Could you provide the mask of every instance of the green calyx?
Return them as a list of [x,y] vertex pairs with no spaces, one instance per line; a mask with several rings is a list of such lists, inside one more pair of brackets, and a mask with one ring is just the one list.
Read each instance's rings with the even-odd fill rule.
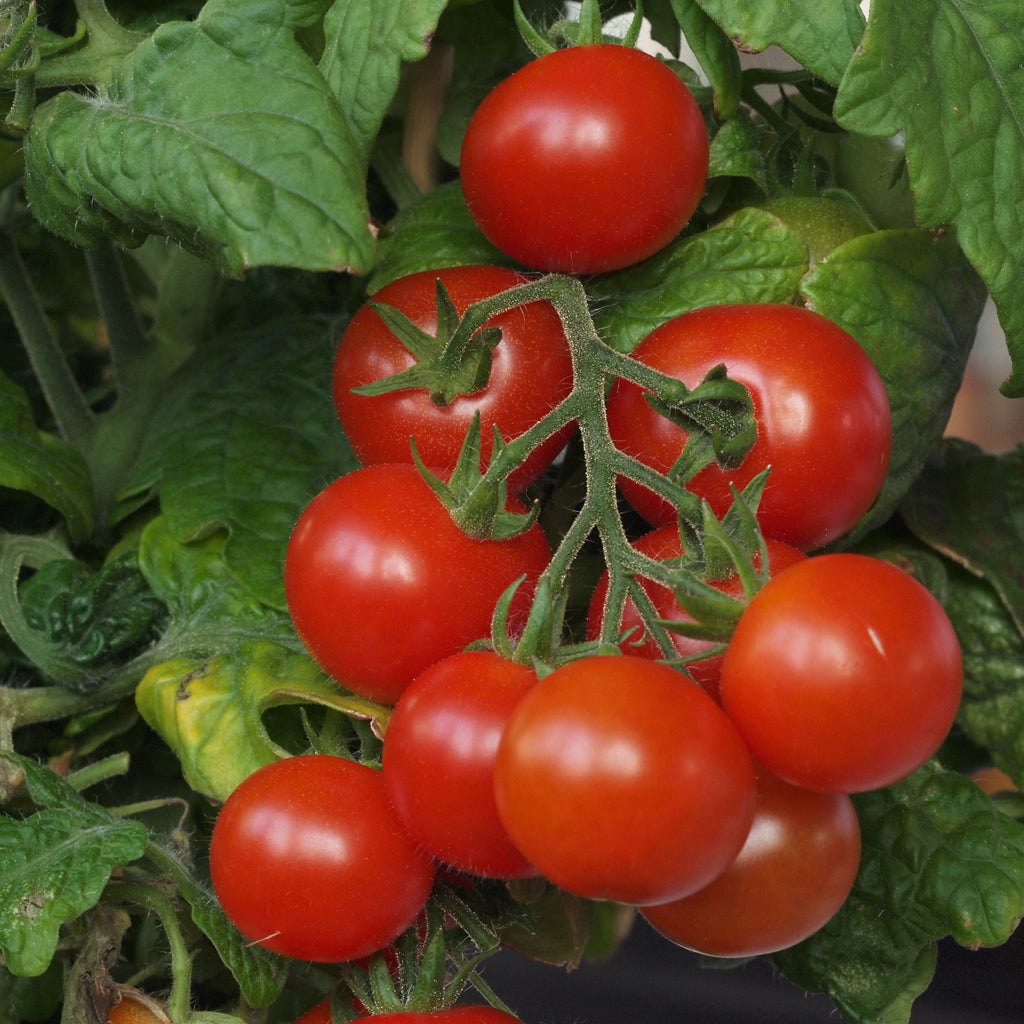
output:
[[371,306],[395,337],[406,347],[417,361],[408,369],[355,389],[358,394],[372,397],[398,390],[421,389],[429,391],[432,400],[439,406],[447,406],[459,396],[472,394],[483,389],[489,378],[493,351],[502,338],[499,327],[483,327],[472,313],[460,317],[444,285],[438,280],[436,293],[437,327],[434,335],[423,330],[396,308],[380,303],[370,302]]
[[605,34],[598,0],[584,0],[580,5],[578,19],[561,19],[553,23],[545,32],[541,32],[529,22],[518,1],[514,0],[513,6],[516,25],[524,42],[536,57],[544,56],[560,48],[578,45],[591,45],[601,43],[611,43],[635,47],[643,24],[643,8],[641,0],[637,0],[633,17],[625,34],[621,37]]

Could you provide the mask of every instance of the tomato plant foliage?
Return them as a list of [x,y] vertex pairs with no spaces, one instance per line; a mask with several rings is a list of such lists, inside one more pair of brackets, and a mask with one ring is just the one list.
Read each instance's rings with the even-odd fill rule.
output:
[[[1023,448],[991,453],[943,436],[986,300],[993,300],[1010,359],[1004,395],[1024,396],[1024,199],[1024,8],[1013,0],[835,0],[647,0],[643,42],[627,0],[567,12],[542,0],[89,0],[46,5],[0,3],[0,1021],[108,1020],[120,994],[159,992],[158,1013],[175,1024],[238,1024],[249,1012],[286,1024],[313,1006],[324,1019],[514,1020],[486,982],[485,957],[506,946],[570,967],[622,934],[606,896],[651,908],[671,935],[675,904],[733,900],[742,935],[675,936],[684,946],[767,955],[793,983],[827,994],[849,1022],[907,1021],[946,936],[969,948],[1006,942],[1024,913],[1024,828],[1017,794],[987,795],[967,776],[991,765],[1024,786]],[[792,817],[839,819],[851,863],[853,806],[861,841],[858,873],[829,921],[795,922],[782,941],[759,935],[751,887],[792,884],[792,844],[766,867],[757,857],[752,751],[782,774],[809,744],[763,706],[827,701],[822,688],[792,694],[821,653],[788,621],[766,655],[763,616],[825,615],[837,604],[861,617],[833,642],[908,653],[859,717],[833,710],[805,727],[823,758],[871,732],[869,713],[905,726],[883,774],[803,781]],[[794,361],[832,381],[787,409],[813,427],[776,445],[760,388],[714,337],[696,369],[647,355],[660,338],[737,310],[762,326],[776,314],[838,329],[850,358],[826,354],[812,331]],[[279,820],[316,819],[293,843],[257,813],[243,838],[223,839],[249,785],[322,759],[366,784],[387,845],[413,874],[371,852],[357,875],[342,870],[345,824],[315,803],[322,782],[297,782],[278,803]],[[364,941],[335,946],[341,883],[356,888],[361,914],[406,892],[405,903]],[[529,112],[561,110],[559,134],[532,120],[508,161],[504,98],[533,80]],[[873,591],[834,578],[794,612],[799,581],[851,557],[890,581]],[[728,769],[703,771],[672,743],[697,715]],[[666,843],[657,810],[681,834],[700,817],[718,847]],[[941,722],[906,713],[941,673]],[[851,413],[852,363],[870,377],[870,400]],[[610,789],[594,775],[626,760],[642,768]],[[753,54],[772,45],[794,62],[778,72]],[[451,1009],[468,985],[493,1006]],[[303,921],[287,917],[301,875]],[[929,615],[901,632],[922,594]]]

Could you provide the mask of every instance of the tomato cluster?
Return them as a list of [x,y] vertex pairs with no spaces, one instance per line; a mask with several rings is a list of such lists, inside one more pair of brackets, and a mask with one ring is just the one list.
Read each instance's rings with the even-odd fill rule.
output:
[[[417,273],[390,283],[353,317],[338,347],[333,380],[336,410],[363,466],[328,485],[300,515],[288,547],[283,578],[294,627],[315,660],[347,690],[388,707],[380,769],[328,754],[297,755],[256,771],[227,799],[214,830],[210,861],[214,888],[228,915],[254,943],[315,962],[353,960],[387,946],[422,913],[439,864],[472,877],[508,880],[537,876],[581,897],[632,905],[674,942],[717,956],[759,955],[799,942],[832,918],[855,882],[861,837],[849,794],[891,784],[934,755],[954,720],[963,676],[958,641],[938,600],[903,569],[869,555],[820,553],[855,526],[879,495],[889,464],[892,424],[885,388],[874,364],[852,336],[818,313],[796,305],[717,305],[681,315],[654,330],[586,399],[608,413],[583,423],[579,367],[599,351],[548,301],[532,298],[494,316],[467,322],[474,307],[536,278],[503,267],[467,266]],[[498,88],[473,117],[463,149],[463,183],[469,208],[491,240],[528,268],[578,274],[632,265],[672,241],[695,210],[707,172],[707,136],[694,99],[666,65],[626,47],[579,46],[538,59]],[[606,479],[649,525],[648,532],[625,534],[616,502],[595,517],[609,561],[589,603],[582,644],[545,647],[525,628],[565,585],[570,567],[533,520],[522,531],[471,537],[453,518],[452,474],[522,492],[562,451],[575,425],[580,431],[590,510],[593,480]],[[697,387],[720,367],[749,394],[756,430],[746,455],[679,470],[695,426],[682,426],[664,395]],[[679,575],[702,565],[681,527],[683,487],[720,524],[733,515],[753,545],[727,544],[731,566],[704,564],[706,589],[737,609],[729,636],[704,631]],[[499,1011],[467,1008],[421,1020],[506,1020]],[[535,429],[537,437],[498,475],[492,467]],[[625,95],[642,87],[649,117],[639,121]],[[509,496],[503,510],[522,515],[526,505]],[[464,444],[479,426],[479,449]]]

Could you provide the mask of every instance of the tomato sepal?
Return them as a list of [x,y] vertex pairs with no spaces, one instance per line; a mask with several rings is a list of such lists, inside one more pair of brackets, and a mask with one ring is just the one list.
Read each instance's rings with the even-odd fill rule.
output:
[[409,368],[352,389],[356,394],[373,397],[395,391],[420,388],[429,391],[431,399],[438,406],[449,406],[458,396],[474,394],[486,386],[489,378],[493,351],[502,339],[501,327],[480,327],[473,316],[461,317],[442,281],[439,277],[436,282],[437,327],[435,335],[425,331],[401,310],[386,303],[368,300],[367,304],[384,322],[389,331],[406,347],[417,361]]
[[[411,439],[413,460],[421,476],[442,503],[457,526],[469,536],[475,539],[508,540],[523,534],[533,526],[539,513],[539,506],[535,503],[525,512],[520,513],[509,508],[507,480],[490,481],[480,470],[481,442],[481,419],[478,411],[472,421],[450,479],[446,482],[428,468],[420,456],[415,439]],[[499,458],[506,446],[495,426],[494,430],[492,458]]]

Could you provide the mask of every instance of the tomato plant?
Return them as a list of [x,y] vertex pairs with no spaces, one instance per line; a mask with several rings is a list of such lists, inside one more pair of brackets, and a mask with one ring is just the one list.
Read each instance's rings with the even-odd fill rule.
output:
[[[686,670],[715,700],[719,698],[719,679],[723,654],[712,649],[716,647],[715,641],[693,638],[679,632],[670,632],[675,653],[686,661]],[[632,631],[620,646],[624,653],[657,659],[666,657],[654,637],[645,631],[644,619],[632,599],[626,600],[620,620],[620,630]],[[681,535],[677,524],[670,524],[650,531],[637,538],[633,545],[638,551],[659,561],[677,558],[683,554]],[[666,622],[693,622],[692,617],[683,609],[670,588],[645,580],[642,585],[652,602],[657,616]],[[600,634],[608,585],[608,574],[604,573],[597,583],[591,598],[587,619],[587,635],[595,640]],[[773,575],[789,565],[806,557],[800,550],[769,538],[766,542],[769,575]],[[737,572],[724,578],[711,580],[711,585],[730,596],[740,598],[744,595],[742,580]],[[754,567],[760,569],[760,552],[753,556]]]
[[[472,303],[528,280],[522,275],[504,267],[476,265],[418,272],[393,281],[371,297],[374,303],[392,306],[438,343],[432,354],[423,341],[422,357],[417,361],[369,304],[357,311],[341,338],[333,368],[333,398],[348,439],[362,464],[412,461],[410,438],[414,438],[419,456],[429,467],[452,470],[474,415],[481,415],[481,459],[488,462],[495,428],[506,442],[537,422],[569,393],[572,376],[570,356],[559,317],[548,304],[534,302],[489,320],[484,327],[501,331],[494,349],[474,350],[461,360],[449,349],[455,329],[449,322],[440,333],[436,288],[439,281],[459,315]],[[543,471],[563,447],[571,430],[571,423],[536,448],[509,479],[509,488],[516,493]],[[354,390],[404,372],[407,386],[370,396]],[[416,366],[419,378],[408,375],[411,366]]]
[[[757,440],[738,468],[730,470],[713,463],[699,471],[686,485],[722,515],[731,502],[730,484],[740,490],[768,466],[771,472],[757,515],[765,534],[804,550],[816,549],[848,532],[878,496],[887,470],[891,446],[891,414],[884,384],[871,359],[849,334],[818,313],[788,304],[730,304],[703,308],[671,320],[648,335],[632,353],[636,359],[695,386],[718,363],[750,389],[757,421]],[[642,389],[629,382],[617,380],[608,402],[608,416],[613,438],[624,450],[664,473],[670,470],[682,452],[688,434],[649,405]],[[622,492],[644,517],[655,526],[675,520],[674,507],[634,480],[620,479]]]
[[540,681],[515,709],[500,742],[495,769],[495,788],[499,813],[514,843],[545,876],[575,894],[633,904],[651,904],[678,898],[706,884],[736,856],[749,829],[753,813],[754,775],[748,752],[730,722],[706,693],[664,664],[627,656],[594,656],[567,663]]
[[462,532],[412,464],[383,464],[353,471],[322,490],[300,516],[288,545],[284,573],[288,605],[296,630],[322,668],[346,687],[372,699],[393,703],[422,669],[489,633],[492,612],[500,595],[520,577],[526,578],[511,612],[513,624],[524,615],[533,583],[549,562],[550,548],[537,525],[511,540],[473,540]]
[[884,787],[911,773],[936,752],[950,730],[958,709],[963,679],[962,655],[955,630],[938,600],[907,572],[881,559],[850,553],[816,556],[795,564],[768,582],[744,611],[726,650],[720,681],[722,703],[760,764],[791,783],[825,791],[854,792]]
[[[1011,941],[1024,912],[1024,721],[1021,487],[1024,453],[972,425],[974,387],[1004,355],[1002,398],[1024,395],[1019,167],[1024,166],[1024,7],[941,0],[714,0],[548,4],[539,0],[73,0],[0,3],[0,1018],[103,1021],[116,994],[160,993],[154,1012],[177,1024],[286,1024],[329,991],[336,1014],[480,1014],[505,1020],[499,950],[570,968],[593,956],[612,1018],[637,1016],[628,988],[613,980],[637,948],[623,934],[638,905],[653,918],[738,889],[762,837],[754,770],[761,764],[795,806],[858,813],[862,868],[835,918],[791,946],[810,918],[770,937],[757,914],[783,875],[780,859],[718,919],[720,950],[770,952],[773,986],[751,998],[770,1015],[780,978],[826,995],[832,1018],[906,1024],[932,966]],[[264,780],[324,759],[357,785],[289,784],[255,800]],[[786,905],[817,920],[835,875]],[[659,988],[654,1016],[685,1017],[672,985]],[[374,841],[356,866],[338,830]],[[225,858],[235,812],[254,828]],[[1016,410],[985,390],[983,417]],[[995,794],[975,784],[997,768],[1008,781]],[[821,859],[796,843],[807,883]],[[443,1012],[469,998],[503,1008]]]
[[533,61],[502,82],[480,103],[467,128],[460,156],[461,183],[470,210],[486,236],[511,257],[533,268],[576,273],[607,271],[633,265],[661,249],[681,231],[694,212],[703,192],[708,170],[708,136],[701,111],[685,84],[660,61],[640,51],[610,43],[556,50]]
[[708,885],[683,899],[643,909],[643,915],[661,934],[692,950],[716,957],[748,957],[774,952],[806,939],[831,919],[849,896],[860,863],[861,837],[857,816],[850,798],[844,794],[816,793],[784,782],[761,769],[758,773],[754,821],[743,847],[734,861]]
[[424,906],[434,878],[434,862],[403,830],[389,805],[380,771],[334,755],[307,755],[274,762],[248,776],[230,796],[218,814],[211,841],[210,867],[214,890],[228,917],[250,940],[288,957],[323,962],[349,960],[367,955],[387,945],[412,923]]
[[388,722],[383,751],[383,771],[391,802],[407,829],[434,857],[453,867],[484,877],[510,878],[530,875],[536,872],[510,840],[500,820],[494,798],[494,765],[501,733],[516,706],[537,681],[534,671],[489,651],[467,651],[439,661],[419,675],[402,694]]

